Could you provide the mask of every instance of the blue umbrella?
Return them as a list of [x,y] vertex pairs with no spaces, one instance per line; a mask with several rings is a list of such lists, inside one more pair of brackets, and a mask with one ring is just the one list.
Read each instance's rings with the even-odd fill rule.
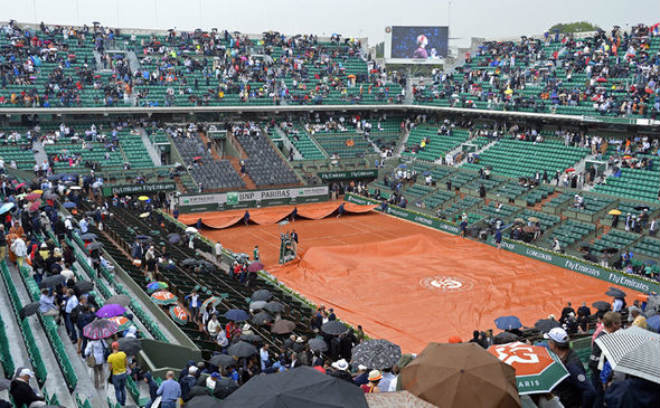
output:
[[249,317],[248,313],[240,309],[229,309],[224,315],[225,318],[229,320],[236,321],[245,321],[249,319]]
[[402,163],[398,165],[398,168],[407,168],[407,165],[404,163]]
[[76,203],[75,203],[71,201],[66,201],[63,205],[64,208],[69,209],[75,208],[77,207]]
[[522,327],[522,324],[517,316],[502,316],[495,319],[496,328],[504,330],[518,329]]
[[647,325],[649,329],[657,333],[660,333],[660,314],[657,314],[652,316],[647,319]]
[[0,214],[4,214],[11,210],[15,206],[14,203],[8,202],[3,204],[0,207]]

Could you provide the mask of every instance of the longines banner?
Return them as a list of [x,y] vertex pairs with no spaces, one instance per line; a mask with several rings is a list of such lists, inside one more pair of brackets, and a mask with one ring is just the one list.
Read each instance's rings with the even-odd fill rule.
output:
[[325,201],[328,197],[329,191],[327,186],[320,186],[316,187],[305,187],[284,189],[264,190],[233,192],[211,194],[187,195],[179,197],[179,206],[181,212],[197,212],[214,211],[226,209],[249,208],[260,206],[268,206]]
[[[653,292],[660,292],[660,284],[645,279],[593,264],[580,261],[579,259],[558,254],[543,248],[532,246],[506,239],[502,239],[501,248],[522,255],[548,263],[605,281],[645,293]],[[460,232],[458,226],[431,216],[404,209],[398,207],[388,206],[386,212],[388,214],[450,233],[456,234]],[[381,203],[378,201],[357,195],[347,194],[344,200],[362,205]],[[492,237],[487,243],[493,245]],[[379,212],[383,210],[378,208]]]

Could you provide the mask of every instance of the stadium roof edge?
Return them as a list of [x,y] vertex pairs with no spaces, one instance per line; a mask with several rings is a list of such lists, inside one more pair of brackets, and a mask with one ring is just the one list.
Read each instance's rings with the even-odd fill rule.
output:
[[0,115],[45,114],[107,115],[114,114],[146,114],[189,113],[252,113],[256,112],[269,113],[293,112],[334,111],[377,111],[381,110],[394,111],[409,111],[447,113],[455,113],[496,117],[515,117],[523,119],[535,119],[570,122],[577,122],[587,124],[614,124],[644,127],[655,127],[660,126],[660,120],[644,119],[634,119],[584,116],[511,111],[484,110],[464,108],[431,106],[423,105],[277,105],[267,106],[261,105],[259,106],[200,106],[158,107],[97,107],[79,108],[63,107],[41,108],[0,108]]

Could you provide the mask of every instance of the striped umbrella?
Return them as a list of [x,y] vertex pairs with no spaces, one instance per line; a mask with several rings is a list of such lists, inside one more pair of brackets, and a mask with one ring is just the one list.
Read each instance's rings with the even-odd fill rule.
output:
[[623,330],[597,338],[596,342],[602,350],[605,356],[610,363],[613,370],[660,384],[660,335],[636,326],[631,326],[630,328]]
[[189,315],[187,310],[180,304],[175,305],[169,308],[169,314],[176,323],[180,325],[185,325],[189,319]]
[[175,304],[178,298],[170,292],[165,290],[161,290],[153,293],[151,296],[153,302],[159,305],[168,305]]
[[164,289],[168,289],[169,285],[165,282],[159,281],[153,281],[148,284],[147,285],[147,291],[150,293]]
[[87,338],[94,340],[102,339],[110,337],[118,331],[118,327],[116,323],[108,319],[97,319],[86,325],[83,329],[83,335]]
[[131,326],[135,325],[134,324],[131,320],[124,316],[115,316],[107,319],[116,323],[118,327],[118,331],[123,331],[128,330]]
[[216,296],[211,296],[204,301],[201,306],[202,310],[206,310],[209,305],[217,306],[217,305],[221,303],[222,299],[220,297]]

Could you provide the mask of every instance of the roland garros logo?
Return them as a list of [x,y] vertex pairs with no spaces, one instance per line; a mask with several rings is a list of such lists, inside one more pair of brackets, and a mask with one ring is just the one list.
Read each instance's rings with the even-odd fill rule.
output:
[[462,277],[460,278],[452,276],[444,276],[439,275],[421,279],[419,283],[421,286],[431,290],[443,292],[454,292],[467,291],[473,289],[474,283],[470,280]]

